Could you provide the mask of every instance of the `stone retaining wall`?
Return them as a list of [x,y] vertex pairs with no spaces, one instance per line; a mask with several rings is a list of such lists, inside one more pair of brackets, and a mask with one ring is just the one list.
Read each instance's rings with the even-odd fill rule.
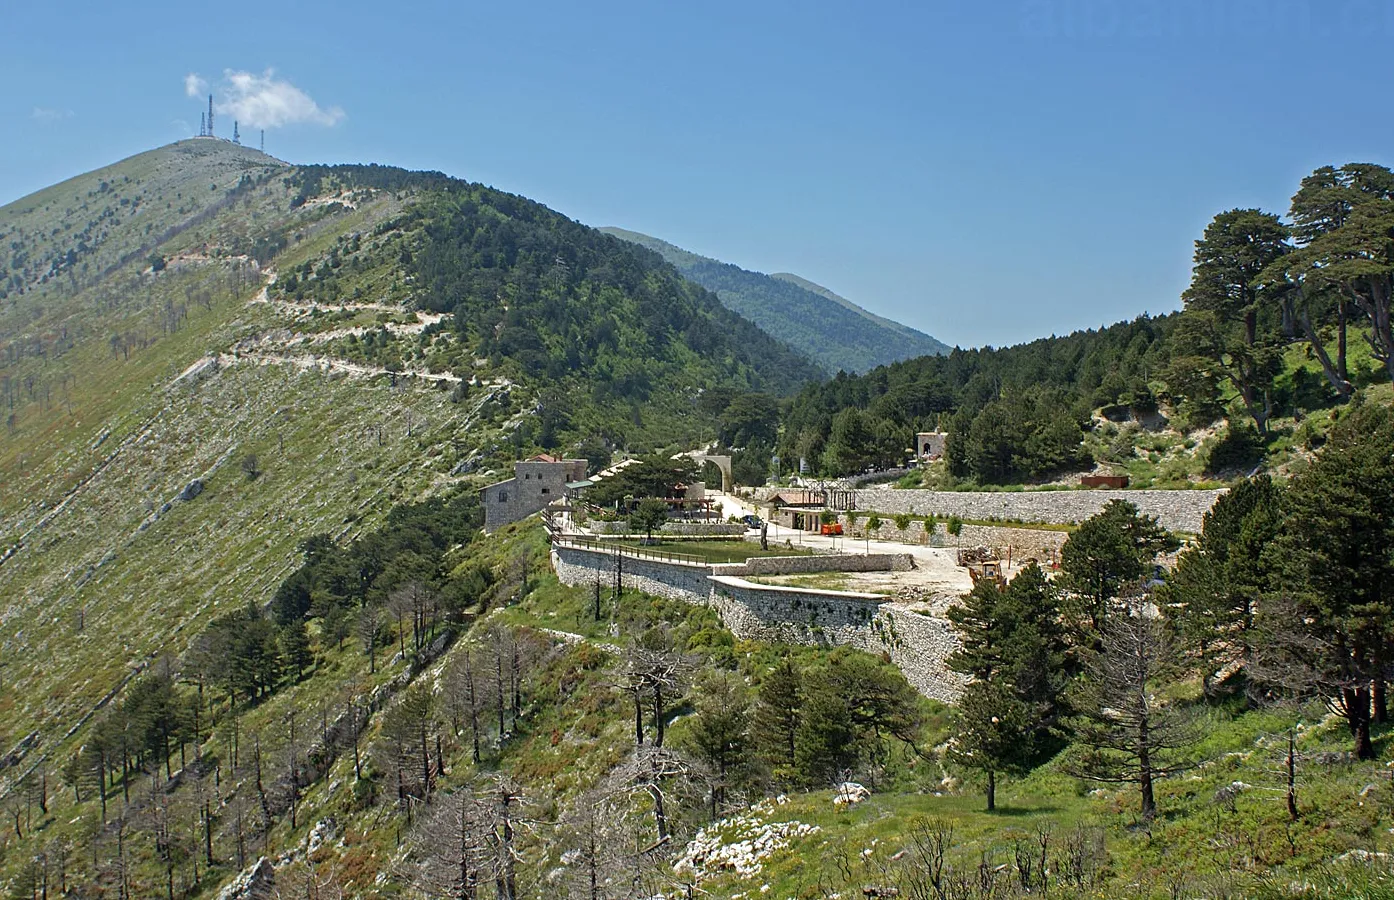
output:
[[[623,556],[624,585],[652,595],[715,607],[724,625],[740,639],[784,642],[812,646],[851,646],[874,653],[885,653],[902,670],[910,684],[926,696],[950,703],[957,698],[964,681],[943,666],[943,659],[958,646],[949,623],[889,604],[884,596],[756,584],[727,573],[750,568],[769,568],[772,574],[786,572],[785,564],[797,559],[807,572],[836,570],[830,565],[837,562],[844,571],[885,571],[910,562],[909,554],[850,555],[826,557],[769,557],[752,559],[749,564],[703,565]],[[615,554],[560,544],[552,548],[552,563],[560,581],[571,586],[591,585],[599,575],[606,587],[613,583]]]
[[[883,527],[870,536],[876,540],[941,548],[970,547],[983,546],[997,548],[1005,560],[1010,547],[1012,557],[1033,557],[1043,561],[1056,558],[1068,536],[1067,532],[1005,526],[985,526],[964,524],[958,536],[948,535],[944,520],[937,523],[934,533],[927,538],[923,521],[915,518],[904,531],[896,527],[894,521],[883,518]],[[859,514],[855,524],[851,523],[847,514],[839,517],[850,540],[863,540],[866,536],[866,514]]]
[[1097,513],[1110,499],[1131,501],[1144,514],[1155,516],[1161,525],[1172,530],[1200,532],[1203,516],[1225,490],[1081,490],[1002,492],[948,492],[875,488],[852,491],[855,508],[887,514],[906,513],[917,515],[934,514],[942,520],[952,515],[974,519],[1014,519],[1026,522],[1061,523],[1080,522]]
[[[707,603],[710,597],[710,565],[662,561],[638,558],[625,555],[623,559],[623,580],[625,586],[656,596],[693,603]],[[552,550],[553,567],[562,583],[572,586],[594,583],[598,572],[607,589],[613,583],[616,554],[567,546],[554,546]]]
[[942,660],[959,646],[949,623],[886,604],[880,595],[825,591],[754,584],[735,577],[712,576],[712,602],[724,623],[738,638],[813,646],[850,646],[875,654],[886,653],[916,690],[930,698],[952,703],[962,690],[964,680],[944,667]]
[[712,574],[732,576],[808,574],[826,572],[881,572],[908,571],[914,566],[911,554],[835,554],[831,555],[805,555],[762,557],[752,557],[744,563],[716,564],[712,566]]

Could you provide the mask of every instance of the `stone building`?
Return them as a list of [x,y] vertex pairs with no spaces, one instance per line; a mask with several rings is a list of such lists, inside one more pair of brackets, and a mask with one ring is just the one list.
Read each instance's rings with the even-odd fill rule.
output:
[[517,521],[540,511],[552,502],[565,496],[568,484],[585,480],[587,461],[583,459],[559,459],[543,454],[515,463],[515,477],[489,485],[481,490],[481,500],[485,514],[485,530],[490,532],[506,524]]
[[922,460],[936,460],[943,456],[947,437],[945,432],[936,431],[917,433],[915,437],[915,455]]

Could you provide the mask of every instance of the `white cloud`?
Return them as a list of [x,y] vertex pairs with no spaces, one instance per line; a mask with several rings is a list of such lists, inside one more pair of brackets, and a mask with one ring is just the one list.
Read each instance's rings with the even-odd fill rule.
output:
[[269,68],[259,75],[247,71],[224,70],[224,83],[214,90],[215,111],[219,116],[236,120],[245,128],[273,128],[287,125],[304,123],[333,126],[344,117],[344,111],[338,107],[322,108],[306,93],[287,81],[276,78],[274,70]]
[[207,93],[208,85],[205,79],[194,73],[189,73],[184,78],[184,82],[185,92],[188,97],[202,97]]
[[63,109],[40,107],[34,107],[31,116],[33,119],[43,123],[54,123],[74,116],[74,112],[69,109]]

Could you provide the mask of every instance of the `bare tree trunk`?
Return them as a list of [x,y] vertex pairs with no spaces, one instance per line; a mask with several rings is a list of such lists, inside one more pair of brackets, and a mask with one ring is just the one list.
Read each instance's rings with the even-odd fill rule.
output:
[[502,748],[506,731],[506,712],[504,692],[502,635],[499,631],[495,639],[495,668],[496,708],[499,734],[498,741],[499,747]]
[[1141,814],[1143,821],[1150,822],[1156,816],[1156,807],[1153,786],[1153,776],[1151,762],[1151,749],[1148,720],[1144,716],[1139,724],[1138,741],[1138,763],[1141,794]]
[[662,684],[659,680],[654,681],[653,710],[654,728],[655,734],[654,747],[663,747],[665,731]]
[[1343,382],[1349,383],[1349,377],[1347,369],[1347,344],[1348,312],[1346,299],[1342,296],[1338,301],[1338,337],[1337,360],[1337,373]]
[[1286,777],[1286,805],[1290,820],[1296,822],[1299,816],[1296,799],[1296,764],[1295,741],[1295,729],[1290,729],[1288,735],[1288,748],[1285,761]]
[[472,664],[468,649],[466,649],[465,661],[466,665],[467,692],[472,740],[472,760],[477,765],[481,762],[480,743],[480,731],[478,718],[479,706],[477,699]]
[[1353,389],[1348,379],[1345,367],[1345,330],[1341,329],[1338,339],[1338,360],[1333,363],[1307,312],[1304,310],[1299,320],[1307,340],[1322,367],[1323,373],[1334,389],[1343,397],[1349,396]]

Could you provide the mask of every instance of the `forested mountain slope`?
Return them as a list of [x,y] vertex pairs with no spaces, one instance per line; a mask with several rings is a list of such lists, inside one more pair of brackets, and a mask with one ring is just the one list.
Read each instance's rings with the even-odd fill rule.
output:
[[867,465],[893,465],[903,458],[905,445],[915,431],[947,427],[958,439],[951,452],[962,452],[963,439],[985,409],[990,412],[982,427],[995,441],[984,462],[983,480],[1002,480],[1034,467],[1043,472],[1076,463],[1085,426],[1094,408],[1117,405],[1125,409],[1156,410],[1150,379],[1165,368],[1171,356],[1167,341],[1176,318],[1163,316],[1039,340],[1009,348],[956,349],[945,356],[926,356],[881,367],[860,376],[841,376],[805,389],[794,401],[784,421],[783,452],[832,473],[855,472]]
[[162,654],[180,654],[211,617],[266,600],[298,559],[298,545],[313,533],[348,539],[380,519],[393,504],[501,473],[513,457],[545,449],[572,452],[584,436],[635,452],[694,439],[714,426],[697,396],[714,386],[785,393],[817,374],[812,364],[727,310],[653,254],[587,228],[526,199],[440,176],[376,167],[297,168],[226,141],[199,138],[145,153],[0,208],[0,414],[0,651],[0,754],[30,765],[53,756],[101,700]]
[[925,334],[872,313],[818,285],[790,274],[766,275],[692,253],[647,235],[609,226],[600,230],[656,251],[691,280],[716,293],[726,306],[760,326],[764,330],[815,359],[831,374],[838,371],[865,372],[875,366],[922,355],[948,353],[949,347]]

